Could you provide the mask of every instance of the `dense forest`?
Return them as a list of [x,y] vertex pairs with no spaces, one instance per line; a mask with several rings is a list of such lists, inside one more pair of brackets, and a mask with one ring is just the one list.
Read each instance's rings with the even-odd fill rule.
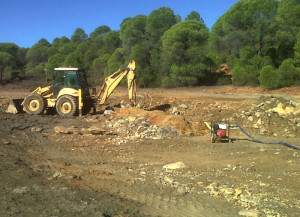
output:
[[[170,87],[204,85],[215,85],[226,84],[258,86],[269,89],[294,85],[300,85],[300,0],[240,0],[216,21],[210,31],[198,12],[193,11],[184,19],[177,15],[169,8],[163,7],[151,12],[149,16],[141,15],[124,19],[120,25],[120,30],[116,31],[111,30],[109,26],[99,26],[89,35],[81,28],[77,28],[71,37],[55,38],[51,44],[45,39],[41,39],[30,48],[22,48],[13,43],[0,43],[0,67],[2,84],[2,75],[9,75],[11,81],[20,79],[20,75],[41,80],[44,76],[46,70],[51,76],[55,67],[68,66],[81,67],[87,69],[89,80],[93,85],[98,84],[107,76],[119,68],[125,67],[132,58],[137,62],[137,75],[139,87]],[[225,66],[231,72],[229,77],[219,66]]]

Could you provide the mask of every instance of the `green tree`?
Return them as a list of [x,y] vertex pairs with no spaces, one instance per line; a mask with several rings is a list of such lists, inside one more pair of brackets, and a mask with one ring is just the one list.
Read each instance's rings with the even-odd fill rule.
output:
[[276,43],[274,43],[275,47],[273,51],[274,55],[273,56],[274,61],[278,66],[284,59],[293,58],[294,52],[294,48],[296,41],[296,36],[299,31],[300,27],[300,0],[280,0],[278,8],[278,13],[276,19],[278,24],[278,28],[276,32]]
[[200,22],[204,23],[204,21],[201,17],[199,13],[195,11],[192,11],[190,14],[189,13],[185,19],[185,20],[189,20],[202,21]]
[[180,15],[178,13],[176,16],[175,14],[176,22],[177,23],[178,23],[182,21],[182,19]]
[[85,68],[85,62],[84,57],[80,52],[76,51],[73,52],[66,56],[66,58],[64,62],[64,66],[69,66],[81,68]]
[[132,51],[130,58],[131,59],[135,60],[137,63],[136,69],[136,73],[138,80],[138,85],[142,87],[149,87],[150,85],[154,80],[154,75],[151,71],[149,64],[149,55],[150,55],[147,49],[147,47],[141,44],[135,44],[137,45],[133,46]]
[[36,65],[42,63],[46,63],[48,59],[48,48],[50,45],[50,43],[45,39],[41,39],[38,43],[34,44],[28,51],[26,55],[26,59],[28,62],[29,69],[30,68],[34,68],[35,66]]
[[100,36],[107,33],[111,31],[110,27],[106,26],[107,25],[103,25],[98,27],[90,34],[90,39],[92,40],[99,36]]
[[94,59],[98,57],[97,52],[97,51],[93,49],[89,49],[89,51],[88,49],[84,56],[87,64],[88,64],[87,68],[89,65],[92,65]]
[[157,44],[157,43],[160,39],[160,38],[164,33],[167,30],[172,26],[176,24],[177,21],[173,11],[169,8],[163,7],[153,11],[150,14],[147,18],[146,25],[146,30],[147,32],[150,36],[151,43],[153,43]]
[[26,62],[26,57],[27,49],[25,48],[21,48],[16,45],[17,44],[11,43],[0,43],[0,52],[5,52],[13,56],[17,68],[21,69],[25,66]]
[[296,66],[300,67],[300,31],[297,36],[297,43],[295,44],[294,51],[294,62]]
[[278,74],[276,70],[271,66],[269,65],[270,66],[265,66],[261,69],[259,79],[262,88],[263,87],[265,89],[274,89],[278,87],[279,80],[278,79]]
[[66,43],[62,45],[59,49],[59,53],[66,55],[67,55],[73,52],[77,49],[77,45],[73,42],[68,42],[70,43]]
[[113,54],[111,56],[108,61],[107,68],[106,68],[104,73],[105,77],[109,76],[110,75],[117,70],[122,67],[123,67],[125,60],[123,55],[122,54],[122,50],[121,48],[117,48]]
[[16,61],[18,66],[23,69],[23,68],[26,64],[26,57],[27,49],[25,48],[19,48],[16,55]]
[[171,77],[177,85],[181,86],[194,85],[198,83],[201,83],[207,72],[206,67],[204,63],[205,57],[204,51],[208,43],[208,39],[209,35],[208,29],[202,22],[198,21],[191,20],[187,20],[179,23],[173,26],[168,30],[165,33],[162,38],[163,48],[162,47],[163,57],[163,71],[167,73],[163,77]]
[[141,43],[145,37],[145,33],[146,21],[147,17],[142,15],[139,15],[135,17],[130,19],[128,19],[122,23],[120,31],[120,40],[121,38],[123,50],[125,55],[128,56],[132,53],[131,52],[132,47],[138,43]]
[[[260,74],[261,69],[265,66],[269,66],[272,62],[269,56],[262,57],[253,54],[252,49],[251,47],[247,46],[241,50],[241,58],[237,60],[234,68],[234,70],[237,66],[240,72],[240,67],[242,67],[244,72],[246,73],[243,77],[244,81],[243,85],[258,86],[259,84],[259,80],[258,78]],[[239,78],[235,78],[235,76],[240,76],[233,73],[232,75],[233,77],[233,83],[238,85],[242,85],[240,83],[238,84],[234,81],[236,80],[240,81],[241,80]]]
[[19,48],[16,44],[12,43],[0,43],[0,52],[5,52],[9,54],[15,58],[17,55]]
[[290,86],[294,84],[297,79],[297,71],[295,65],[294,67],[294,63],[293,59],[288,59],[284,60],[278,69],[279,82],[279,86],[284,87]]
[[83,54],[85,54],[89,49],[91,45],[89,44],[91,44],[90,41],[86,41],[84,42],[83,42],[79,44],[78,45],[76,49],[77,51]]
[[121,31],[110,31],[110,32],[103,35],[102,38],[103,44],[99,50],[97,51],[99,56],[101,53],[102,55],[107,54],[112,54],[117,48],[121,47],[120,32]]
[[48,62],[45,67],[47,70],[47,72],[50,79],[53,76],[54,68],[61,67],[63,66],[66,56],[62,54],[58,53],[54,55],[49,58]]
[[6,52],[0,52],[0,83],[2,86],[3,82],[3,77],[4,69],[8,66],[10,66],[14,64],[14,60],[13,56]]
[[104,71],[107,66],[108,60],[110,59],[110,55],[109,54],[105,54],[107,55],[104,55],[100,57],[94,59],[93,64],[93,68],[97,71],[98,71],[99,76],[104,74]]
[[58,38],[58,37],[53,40],[52,46],[58,47],[58,48],[65,44],[70,42],[70,39],[65,36],[60,37],[62,38]]
[[233,84],[238,86],[242,86],[247,84],[247,77],[248,75],[243,67],[239,66],[236,66],[232,71],[233,80]]
[[278,1],[274,0],[240,0],[233,6],[222,16],[215,23],[212,28],[212,40],[214,49],[223,55],[223,57],[232,54],[239,56],[239,50],[247,45],[253,48],[254,54],[259,56],[263,55],[268,49],[270,44],[272,44],[275,37],[276,26],[272,25],[275,21],[275,18],[277,13]]
[[87,40],[88,36],[82,28],[77,28],[74,32],[72,36],[71,35],[71,40],[76,43],[78,43],[83,42]]

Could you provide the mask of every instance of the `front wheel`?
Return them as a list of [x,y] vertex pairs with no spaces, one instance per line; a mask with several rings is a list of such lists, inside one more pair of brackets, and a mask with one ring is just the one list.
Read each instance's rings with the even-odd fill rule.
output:
[[74,116],[77,111],[77,106],[76,99],[74,97],[70,96],[61,96],[58,100],[56,106],[57,113],[61,116],[65,117]]
[[24,103],[24,110],[27,112],[25,113],[37,115],[42,114],[45,109],[45,101],[43,97],[41,95],[37,94],[33,94],[26,97]]

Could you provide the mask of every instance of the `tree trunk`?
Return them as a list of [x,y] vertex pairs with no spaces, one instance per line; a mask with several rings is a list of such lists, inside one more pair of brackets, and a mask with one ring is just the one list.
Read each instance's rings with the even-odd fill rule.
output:
[[1,67],[0,72],[0,84],[3,85],[3,71]]

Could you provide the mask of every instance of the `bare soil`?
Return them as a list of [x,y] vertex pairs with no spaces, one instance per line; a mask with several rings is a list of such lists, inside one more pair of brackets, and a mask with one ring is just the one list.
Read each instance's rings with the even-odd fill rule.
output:
[[[203,121],[224,120],[243,125],[254,137],[267,142],[283,141],[300,147],[300,131],[296,116],[289,118],[272,115],[263,120],[262,126],[266,128],[264,135],[257,129],[252,127],[256,117],[251,122],[246,114],[256,110],[260,95],[280,97],[298,102],[300,98],[299,86],[266,92],[259,88],[238,88],[230,86],[165,89],[140,89],[138,93],[139,108],[126,107],[127,100],[126,89],[118,88],[107,101],[111,106],[123,104],[114,108],[116,113],[106,116],[102,114],[104,107],[97,107],[97,113],[81,117],[62,118],[55,114],[33,116],[23,113],[14,115],[5,113],[10,98],[24,97],[29,94],[28,90],[12,88],[10,89],[0,87],[0,216],[242,216],[300,216],[300,151],[280,145],[272,145],[256,143],[252,141],[237,129],[232,130],[233,143],[211,143],[209,132]],[[156,125],[162,127],[172,125],[178,130],[179,136],[164,137],[159,139],[132,135],[118,127],[108,128],[108,122],[121,117],[146,118],[151,126]],[[163,166],[181,161],[186,167],[172,170]],[[179,115],[171,114],[174,108],[178,108]],[[56,131],[58,126],[66,131]]]

